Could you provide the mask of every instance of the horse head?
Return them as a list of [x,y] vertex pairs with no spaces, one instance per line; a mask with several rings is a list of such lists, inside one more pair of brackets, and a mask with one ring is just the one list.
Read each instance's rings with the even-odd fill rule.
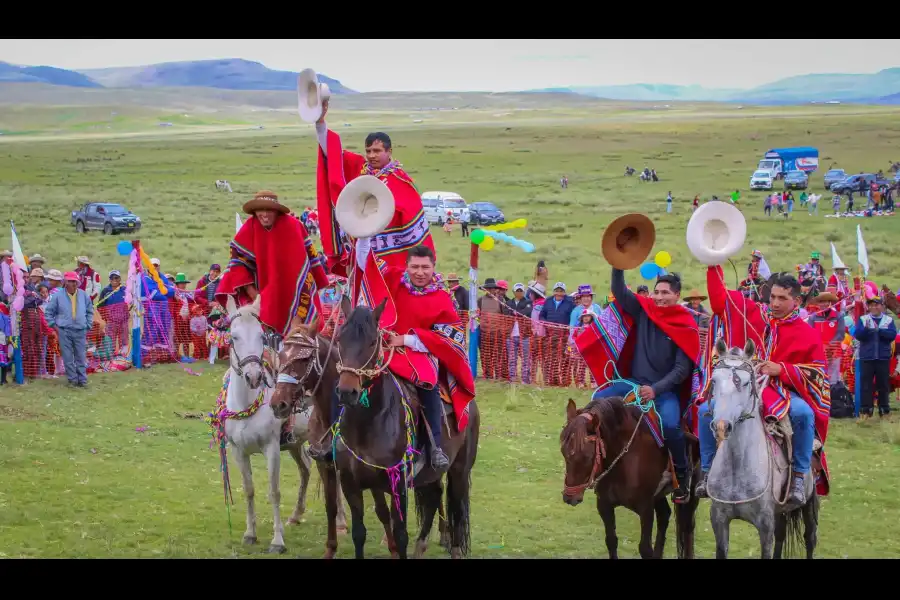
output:
[[360,401],[363,390],[369,387],[376,375],[383,352],[383,346],[379,324],[380,318],[386,304],[385,299],[373,310],[364,306],[358,306],[351,311],[349,301],[346,296],[342,300],[342,309],[347,318],[346,322],[342,325],[338,338],[338,374],[337,392],[340,404],[347,407],[355,407]]
[[597,449],[602,447],[600,432],[600,418],[598,413],[588,409],[578,410],[574,401],[570,398],[566,406],[567,421],[560,435],[560,450],[564,458],[565,470],[563,501],[570,506],[578,506],[583,500],[585,490],[590,487],[600,467],[602,453],[598,455]]
[[712,393],[710,404],[713,418],[712,425],[719,445],[729,437],[735,426],[747,418],[755,417],[758,410],[758,394],[755,371],[753,361],[756,348],[754,343],[748,340],[744,349],[734,348],[728,349],[722,337],[716,341],[718,360],[711,373]]
[[900,315],[900,302],[894,292],[884,283],[881,290],[885,307],[887,308],[896,314]]
[[270,405],[276,417],[282,419],[287,418],[297,403],[319,386],[319,382],[324,366],[319,356],[320,348],[318,333],[319,329],[319,319],[317,315],[310,324],[305,324],[296,316],[292,322],[290,330],[284,340],[282,349],[278,356],[279,369],[277,375],[274,392],[270,400]]
[[267,338],[264,332],[262,324],[259,320],[260,295],[252,304],[238,308],[233,298],[229,295],[226,305],[228,316],[231,341],[230,356],[231,367],[238,376],[242,376],[247,384],[252,389],[258,389],[265,381],[265,370],[263,364],[263,357]]

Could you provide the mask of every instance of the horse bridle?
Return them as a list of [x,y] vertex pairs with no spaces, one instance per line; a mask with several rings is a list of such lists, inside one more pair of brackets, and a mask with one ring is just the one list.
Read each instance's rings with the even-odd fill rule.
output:
[[[361,388],[367,388],[366,379],[369,385],[381,374],[386,371],[391,361],[396,348],[390,345],[388,359],[384,361],[384,337],[385,331],[379,329],[378,336],[378,341],[372,354],[362,367],[358,368],[347,367],[343,365],[339,344],[337,348],[338,357],[336,368],[339,375],[346,372],[356,375],[359,379]],[[376,365],[372,368],[368,367],[374,360]]]
[[[741,414],[735,423],[735,426],[748,419],[755,418],[758,410],[760,399],[759,387],[755,368],[750,360],[741,360],[741,364],[736,366],[725,365],[725,360],[739,360],[728,357],[722,357],[712,370],[728,369],[731,371],[732,381],[735,387],[739,389],[743,386],[743,383],[738,375],[738,371],[743,371],[750,374],[750,378],[751,392],[754,402],[750,411]],[[714,399],[711,393],[709,410],[711,415]],[[715,424],[711,422],[710,427],[715,434]]]
[[[243,377],[244,373],[243,369],[249,365],[254,364],[258,364],[263,373],[263,386],[270,388],[274,388],[275,382],[275,371],[277,367],[271,367],[264,361],[262,356],[256,355],[251,355],[241,358],[239,354],[236,350],[233,341],[229,345],[229,362],[230,366],[239,377]],[[267,347],[277,355],[277,334],[266,332],[263,327],[263,355]],[[266,374],[272,371],[272,383],[270,384]],[[235,366],[232,356],[232,352],[239,361]],[[262,325],[256,315],[252,316]],[[277,357],[275,361],[277,364]]]
[[[300,352],[281,365],[278,371],[276,382],[299,386],[299,393],[292,394],[291,401],[292,406],[305,395],[306,390],[305,383],[314,370],[319,377],[317,384],[311,395],[315,395],[321,382],[324,366],[320,358],[319,336],[312,337],[298,333],[287,338],[284,343],[286,346],[295,345],[301,348]],[[287,372],[298,360],[309,359],[306,369],[299,380]],[[300,411],[304,410],[301,405]]]

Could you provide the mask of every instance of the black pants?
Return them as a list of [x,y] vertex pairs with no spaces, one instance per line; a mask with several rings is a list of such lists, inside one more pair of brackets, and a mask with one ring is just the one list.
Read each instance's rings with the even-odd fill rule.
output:
[[860,414],[872,415],[874,407],[873,392],[877,388],[878,396],[879,413],[883,415],[890,412],[889,402],[890,402],[889,360],[860,360],[861,389],[860,408]]
[[468,226],[468,222],[461,222],[461,231],[462,237],[468,237],[469,235]]

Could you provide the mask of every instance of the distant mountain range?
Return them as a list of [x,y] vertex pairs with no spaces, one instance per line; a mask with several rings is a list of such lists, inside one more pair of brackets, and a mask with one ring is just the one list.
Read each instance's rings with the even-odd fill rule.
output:
[[564,92],[614,100],[739,102],[751,104],[791,104],[836,101],[854,103],[900,104],[900,68],[891,68],[872,74],[814,74],[791,77],[746,90],[734,89],[711,89],[698,86],[687,86],[656,84],[642,84],[588,87],[550,88],[529,91],[536,92]]
[[[133,88],[162,87],[197,87],[239,90],[296,91],[298,73],[269,69],[260,63],[241,59],[214,60],[175,62],[133,67],[118,67],[86,70],[79,72],[42,66],[38,67],[17,66],[0,62],[0,82],[23,82],[82,87]],[[318,73],[319,80],[327,83],[332,93],[339,94],[357,93],[334,79]]]
[[[670,101],[701,101],[755,104],[800,104],[812,102],[834,102],[878,104],[900,104],[900,68],[891,68],[872,74],[814,74],[791,77],[750,89],[712,89],[694,85],[641,84],[605,86],[583,86],[527,90],[532,93],[563,93],[608,100],[661,102]],[[260,63],[236,58],[164,63],[142,66],[83,70],[79,72],[46,66],[19,66],[0,62],[0,83],[42,83],[62,86],[96,88],[133,88],[194,87],[235,90],[292,91],[296,89],[297,73],[270,69]],[[338,80],[319,74],[320,80],[326,82],[334,94],[357,94]]]

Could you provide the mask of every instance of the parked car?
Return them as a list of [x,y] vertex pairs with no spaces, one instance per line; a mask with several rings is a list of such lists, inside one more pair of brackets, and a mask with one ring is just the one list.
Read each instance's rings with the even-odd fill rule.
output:
[[855,193],[865,193],[870,187],[872,182],[876,182],[879,187],[890,185],[890,181],[883,177],[879,177],[875,174],[868,173],[851,175],[842,181],[832,185],[831,191],[840,194],[845,194],[851,191]]
[[797,189],[802,190],[807,189],[809,181],[807,174],[805,172],[798,170],[790,171],[784,176],[784,190],[790,190]]
[[472,225],[490,225],[504,223],[506,222],[503,212],[492,203],[488,202],[475,202],[469,205],[470,221]]
[[824,185],[826,190],[830,190],[832,185],[836,183],[840,182],[847,178],[847,175],[844,169],[831,169],[825,173],[824,178]]
[[432,209],[436,209],[435,200],[440,204],[440,214],[434,216],[434,220],[429,219],[429,223],[436,223],[442,226],[449,212],[457,222],[463,214],[468,213],[468,207],[465,201],[459,194],[452,192],[424,192],[421,197],[424,207],[427,203]]
[[71,222],[78,233],[85,233],[89,230],[100,230],[109,235],[116,233],[137,231],[141,230],[141,221],[139,217],[119,204],[109,203],[86,203],[80,210],[72,211],[71,216]]
[[770,171],[764,170],[756,170],[750,178],[750,190],[773,190],[774,180]]
[[429,224],[443,224],[443,217],[446,213],[442,209],[442,202],[436,198],[427,198],[423,197],[422,200],[423,207],[426,219]]

